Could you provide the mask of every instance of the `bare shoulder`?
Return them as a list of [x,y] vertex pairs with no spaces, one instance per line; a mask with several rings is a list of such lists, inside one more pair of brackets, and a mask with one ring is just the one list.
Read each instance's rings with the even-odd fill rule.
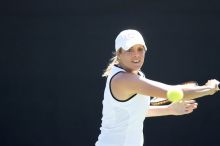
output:
[[156,97],[160,97],[165,98],[166,96],[166,92],[172,87],[169,85],[165,84],[142,77],[141,76],[130,73],[127,73],[123,72],[118,74],[112,78],[111,85],[112,92],[116,98],[117,97],[118,97],[123,99],[127,97],[129,98],[131,96],[135,94],[139,94]]
[[126,88],[126,84],[127,85],[130,83],[134,83],[138,81],[139,80],[140,80],[138,75],[137,75],[130,73],[125,72],[121,72],[119,73],[115,76],[113,77],[112,82],[113,84],[121,86],[124,85]]
[[111,85],[112,92],[115,97],[120,100],[125,100],[131,96],[137,93],[134,87],[134,85],[138,82],[139,78],[139,76],[134,74],[125,72],[120,72],[122,73],[119,73],[115,76],[112,78]]

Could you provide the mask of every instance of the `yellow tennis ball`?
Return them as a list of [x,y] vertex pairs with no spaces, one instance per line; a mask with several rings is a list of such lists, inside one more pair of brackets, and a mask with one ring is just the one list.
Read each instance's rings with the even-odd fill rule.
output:
[[172,102],[177,102],[181,100],[182,100],[183,96],[183,91],[180,89],[175,89],[177,88],[168,90],[167,95],[168,100]]

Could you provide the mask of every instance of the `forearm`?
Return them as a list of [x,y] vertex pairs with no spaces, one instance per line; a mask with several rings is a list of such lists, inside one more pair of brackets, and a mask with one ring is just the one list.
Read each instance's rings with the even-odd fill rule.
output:
[[172,113],[169,107],[169,105],[165,105],[163,106],[150,106],[148,111],[146,113],[146,117],[150,117],[165,116],[172,115]]
[[178,86],[173,85],[169,85],[154,81],[150,80],[148,80],[148,85],[149,85],[147,89],[148,89],[146,95],[148,92],[148,95],[155,97],[167,98],[167,92],[172,89],[177,87],[178,88],[182,89],[182,90],[184,94],[184,99],[188,100],[193,99],[194,99],[205,96],[214,94],[213,93],[214,89],[209,86],[193,86],[177,85]]
[[213,89],[213,88],[206,86],[201,86],[187,87],[181,86],[183,87],[179,86],[182,88],[184,95],[184,99],[188,100],[190,99],[194,99],[205,96],[210,95],[212,95]]
[[136,93],[143,94],[141,95],[146,95],[150,96],[155,97],[167,98],[167,92],[176,88],[178,88],[182,89],[184,94],[184,98],[187,100],[192,99],[196,99],[196,98],[214,94],[217,90],[216,86],[218,81],[212,80],[210,80],[210,82],[203,86],[195,86],[189,85],[191,86],[185,85],[170,85],[155,81],[140,77],[132,76],[131,78],[127,78],[126,82],[128,80],[130,81],[128,82],[123,83],[128,86],[128,88],[126,92],[128,91],[132,93],[130,94]]

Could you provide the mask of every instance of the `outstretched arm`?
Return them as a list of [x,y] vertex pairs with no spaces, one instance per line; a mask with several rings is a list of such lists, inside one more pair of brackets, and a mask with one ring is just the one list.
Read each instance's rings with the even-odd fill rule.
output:
[[168,91],[173,89],[174,88],[179,88],[184,91],[183,92],[184,96],[183,99],[187,100],[214,94],[218,89],[218,81],[216,80],[210,80],[206,85],[202,86],[189,86],[189,87],[174,85],[170,85],[155,81],[144,78],[130,73],[121,73],[114,77],[114,78],[112,82],[112,89],[116,97],[122,97],[121,100],[125,100],[128,97],[137,93],[148,96],[155,97],[167,98],[167,93]]
[[182,115],[192,113],[194,109],[196,109],[198,105],[195,100],[186,100],[184,101],[176,102],[169,104],[171,105],[155,106],[150,106],[149,110],[146,113],[146,117],[155,117],[160,116],[177,115]]
[[189,100],[190,99],[194,99],[208,95],[212,95],[218,91],[219,91],[219,81],[218,81],[214,79],[210,80],[204,85],[202,86],[191,85],[193,86],[177,85],[180,87],[181,87],[184,93],[184,98]]

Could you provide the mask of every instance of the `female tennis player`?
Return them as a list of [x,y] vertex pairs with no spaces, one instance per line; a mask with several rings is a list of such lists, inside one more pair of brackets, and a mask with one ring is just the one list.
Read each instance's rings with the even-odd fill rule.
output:
[[[148,79],[144,75],[141,71],[141,68],[144,62],[145,54],[147,50],[143,37],[137,30],[125,30],[120,32],[115,41],[115,55],[112,59],[112,61],[104,72],[103,76],[107,77],[106,85],[104,93],[102,117],[101,133],[95,146],[143,146],[144,141],[143,130],[143,124],[145,117],[172,115],[181,115],[190,113],[197,107],[197,103],[193,99],[208,95],[213,95],[218,89],[217,80],[209,80],[204,86],[193,86],[169,85]],[[150,96],[153,97],[167,98],[166,95],[169,90],[177,87],[183,91],[184,95],[183,100],[166,106],[150,106]]]

